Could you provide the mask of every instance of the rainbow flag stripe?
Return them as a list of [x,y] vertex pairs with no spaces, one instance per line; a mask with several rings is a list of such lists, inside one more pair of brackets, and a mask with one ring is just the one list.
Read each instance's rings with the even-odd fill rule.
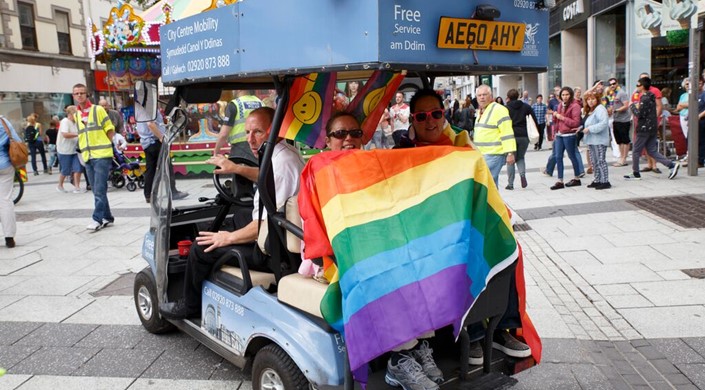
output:
[[376,70],[345,110],[352,113],[358,120],[364,132],[363,140],[363,144],[368,142],[372,137],[376,129],[385,109],[394,96],[405,76],[401,73],[396,73],[389,71]]
[[331,115],[336,77],[336,72],[322,73],[313,73],[297,77],[291,86],[289,101],[279,135],[284,138],[304,143],[313,148],[325,148],[325,122]]
[[357,369],[376,357],[431,330],[452,324],[458,332],[464,318],[490,279],[517,259],[518,248],[510,223],[509,215],[480,153],[469,148],[428,146],[421,148],[389,150],[328,152],[312,157],[302,173],[299,205],[304,224],[305,257],[312,258],[335,254],[338,269],[321,304],[323,316],[334,328],[344,334],[352,370]]

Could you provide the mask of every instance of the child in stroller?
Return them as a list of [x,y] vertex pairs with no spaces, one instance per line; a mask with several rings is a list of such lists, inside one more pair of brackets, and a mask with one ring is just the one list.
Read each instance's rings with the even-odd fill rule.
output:
[[137,186],[140,188],[144,188],[145,180],[141,170],[139,161],[133,161],[119,151],[113,145],[113,161],[109,176],[110,183],[116,188],[121,188],[126,185],[128,191],[132,192],[136,190]]

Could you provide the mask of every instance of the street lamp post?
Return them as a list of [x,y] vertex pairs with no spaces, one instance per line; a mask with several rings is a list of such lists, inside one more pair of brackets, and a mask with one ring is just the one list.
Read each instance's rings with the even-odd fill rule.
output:
[[699,88],[699,82],[700,44],[701,18],[691,29],[689,36],[690,57],[689,66],[689,75],[691,90],[689,97],[688,104],[689,109],[688,122],[688,176],[697,176],[698,172],[698,153],[699,131],[699,119],[698,98],[701,92]]

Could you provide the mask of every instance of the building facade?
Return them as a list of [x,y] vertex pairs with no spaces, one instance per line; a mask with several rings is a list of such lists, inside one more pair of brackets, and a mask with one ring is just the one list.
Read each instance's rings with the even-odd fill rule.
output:
[[72,102],[71,93],[72,86],[77,83],[91,84],[91,71],[87,51],[83,0],[54,0],[50,1],[28,0],[0,0],[0,112],[12,121],[17,128],[22,128],[25,117],[32,113],[38,113],[45,130],[52,116],[62,114],[64,106]]

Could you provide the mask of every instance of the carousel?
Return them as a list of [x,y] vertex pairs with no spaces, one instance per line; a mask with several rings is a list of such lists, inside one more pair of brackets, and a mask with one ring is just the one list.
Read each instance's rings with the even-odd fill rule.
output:
[[[131,95],[135,82],[141,80],[158,83],[161,75],[160,41],[159,30],[161,26],[183,18],[233,3],[237,0],[162,0],[143,11],[136,11],[131,5],[120,3],[111,9],[108,19],[103,28],[99,30],[89,19],[88,28],[92,60],[106,65],[106,83],[113,101],[121,101],[124,107],[119,107],[125,118],[125,136],[129,143],[125,154],[131,159],[142,159],[143,153],[135,127],[134,110]],[[192,105],[186,108],[190,116],[190,124],[177,141],[171,147],[175,173],[182,175],[205,173],[211,173],[214,166],[202,163],[212,154],[224,109],[232,94],[224,93],[219,103]],[[266,96],[270,91],[262,91],[262,95]],[[229,152],[229,147],[223,150],[224,154]]]

